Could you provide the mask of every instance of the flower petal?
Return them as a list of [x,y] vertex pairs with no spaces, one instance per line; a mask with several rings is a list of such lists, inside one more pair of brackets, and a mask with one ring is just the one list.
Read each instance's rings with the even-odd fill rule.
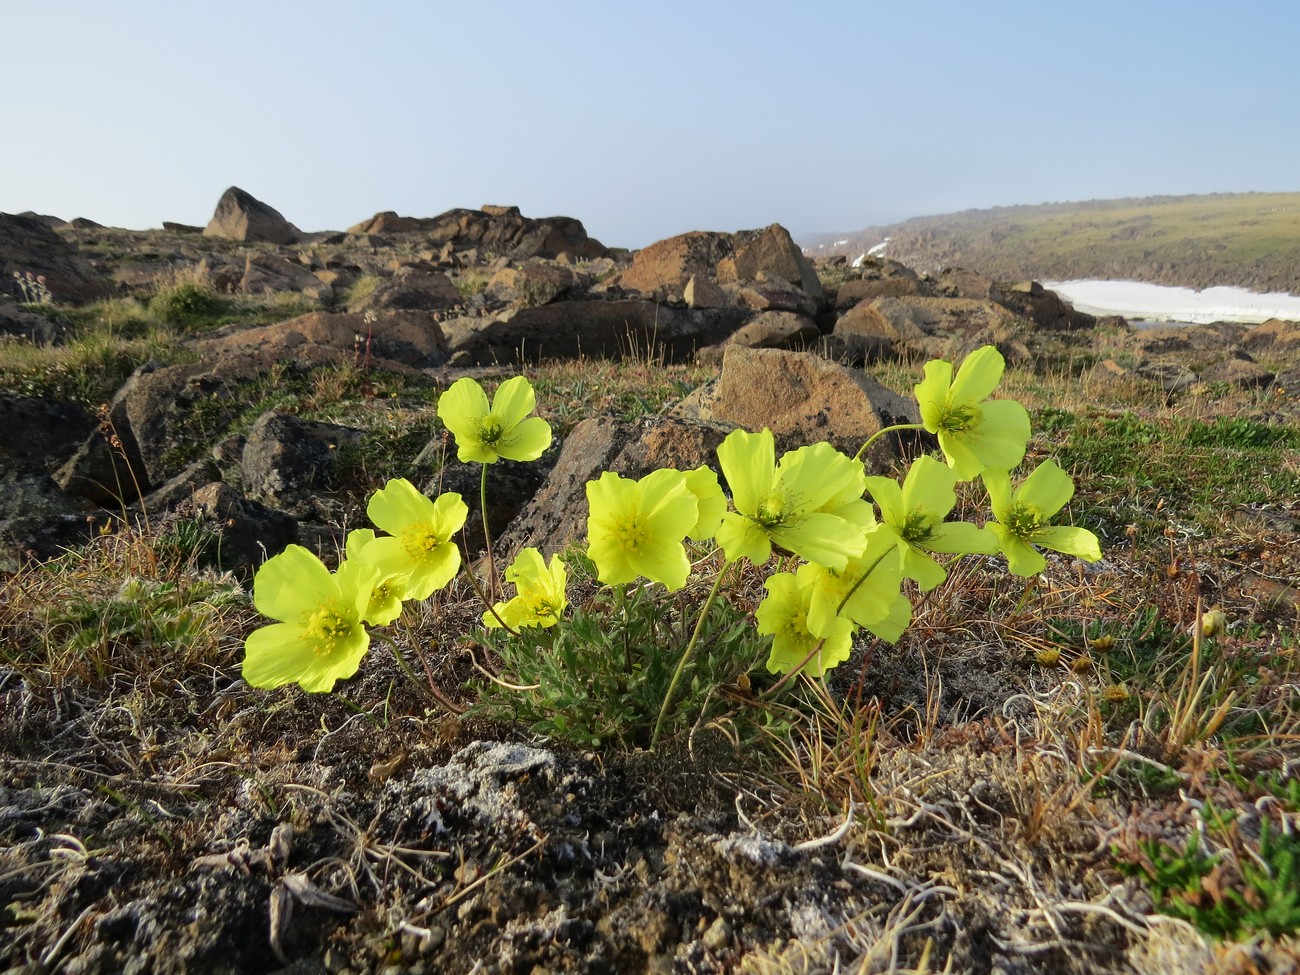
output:
[[1034,536],[1035,544],[1061,553],[1078,557],[1086,561],[1094,562],[1100,560],[1102,556],[1099,541],[1094,533],[1083,528],[1068,526],[1049,526],[1039,530]]
[[925,542],[923,547],[931,551],[946,554],[992,554],[999,551],[998,538],[984,528],[965,522],[947,522],[935,527]]
[[1042,462],[1020,483],[1015,492],[1015,499],[1038,509],[1043,519],[1049,519],[1060,511],[1072,498],[1075,488],[1072,478],[1050,459]]
[[718,447],[716,451],[722,471],[732,495],[736,511],[753,516],[761,500],[771,492],[775,481],[775,446],[772,432],[765,428],[759,433],[750,433],[742,429],[733,430]]
[[254,580],[254,605],[260,613],[271,618],[287,622],[294,622],[305,612],[310,612],[328,599],[340,597],[337,582],[317,556],[302,546],[290,544],[284,551],[269,559],[257,570]]
[[500,420],[507,429],[520,423],[534,411],[536,402],[534,389],[525,376],[514,376],[501,383],[495,391],[490,412]]
[[920,408],[925,429],[931,433],[937,433],[946,410],[951,386],[953,370],[952,364],[943,360],[931,360],[924,365],[924,379],[914,386],[914,394]]
[[456,438],[459,445],[462,440],[471,440],[477,437],[481,419],[489,413],[489,406],[486,394],[478,382],[468,376],[458,380],[439,397],[436,412],[439,419]]
[[533,416],[525,419],[512,427],[497,443],[496,453],[505,459],[517,461],[530,461],[535,460],[542,455],[552,442],[552,431],[548,422],[540,417]]
[[1005,369],[1005,359],[995,346],[982,346],[965,357],[957,371],[950,390],[950,402],[956,405],[981,403],[997,388]]
[[722,521],[715,535],[715,542],[723,548],[725,560],[732,563],[746,557],[754,566],[761,566],[767,563],[771,556],[771,541],[762,527],[750,519],[736,512],[728,512],[723,515]]
[[1043,555],[1005,527],[996,523],[991,523],[986,527],[999,537],[1000,548],[1008,563],[1008,569],[1014,574],[1027,577],[1041,573],[1046,566],[1046,561]]

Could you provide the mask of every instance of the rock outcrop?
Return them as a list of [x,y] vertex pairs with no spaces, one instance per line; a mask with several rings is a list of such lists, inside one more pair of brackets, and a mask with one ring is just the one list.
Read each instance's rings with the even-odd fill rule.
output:
[[213,216],[203,231],[204,236],[244,242],[261,242],[283,245],[293,243],[300,235],[300,231],[286,220],[281,213],[240,188],[232,186],[225,191],[219,200]]

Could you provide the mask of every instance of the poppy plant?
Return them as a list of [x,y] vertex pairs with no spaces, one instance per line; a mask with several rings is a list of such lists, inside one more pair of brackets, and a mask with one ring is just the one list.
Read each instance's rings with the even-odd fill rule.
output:
[[1012,469],[1022,460],[1030,434],[1030,421],[1025,407],[1013,400],[988,401],[988,397],[998,385],[1005,369],[1005,359],[994,346],[985,346],[965,357],[954,378],[953,363],[934,359],[924,366],[924,379],[913,387],[925,429],[937,436],[948,465],[960,480],[971,479],[987,468]]
[[421,493],[408,481],[400,478],[391,480],[371,497],[367,509],[370,520],[390,535],[377,537],[364,546],[360,557],[378,566],[382,577],[405,575],[408,581],[402,598],[425,599],[434,591],[446,585],[458,571],[461,563],[461,554],[453,539],[467,518],[468,510],[459,494],[445,492],[433,501]]
[[490,628],[505,626],[515,630],[524,627],[549,627],[557,623],[567,604],[565,591],[567,576],[564,564],[557,556],[551,556],[549,567],[538,549],[530,547],[521,550],[505,573],[505,579],[516,586],[517,595],[508,601],[497,603],[492,610],[483,614],[484,625]]
[[825,636],[816,635],[809,629],[808,621],[814,586],[814,575],[808,571],[811,567],[804,564],[797,573],[775,573],[763,583],[769,594],[756,609],[757,632],[774,637],[767,665],[768,672],[789,674],[797,669],[810,676],[820,676],[848,658],[852,643],[853,624],[846,616],[835,617]]
[[258,611],[278,622],[257,629],[246,638],[242,675],[251,686],[269,689],[296,682],[308,692],[330,692],[337,680],[353,676],[369,646],[370,638],[362,619],[379,572],[373,568],[340,575],[331,574],[321,561],[305,547],[291,545],[259,567],[254,579],[254,604]]
[[880,508],[883,529],[894,536],[898,548],[901,573],[917,582],[922,591],[933,589],[946,579],[946,570],[928,553],[959,554],[991,554],[998,551],[998,539],[985,529],[965,522],[946,522],[946,518],[956,504],[955,486],[957,479],[955,472],[930,456],[921,456],[913,462],[901,486],[892,478],[872,476],[866,479],[867,490]]
[[1073,480],[1051,460],[1045,460],[1013,489],[1008,471],[986,471],[983,476],[996,522],[986,525],[997,537],[1011,573],[1023,576],[1035,575],[1046,567],[1046,560],[1036,547],[1045,548],[1091,561],[1100,560],[1101,552],[1097,537],[1086,529],[1067,526],[1054,526],[1048,523],[1070,500],[1074,491]]
[[458,459],[463,462],[495,463],[499,459],[529,461],[538,459],[551,443],[553,433],[545,419],[531,415],[535,408],[535,392],[525,376],[516,376],[500,383],[490,404],[482,387],[470,377],[460,378],[438,400],[437,416],[456,438]]
[[585,486],[589,505],[588,530],[588,554],[597,567],[599,580],[610,585],[621,585],[643,578],[662,583],[671,591],[684,587],[691,567],[682,542],[699,521],[699,505],[682,472],[671,469],[658,469],[635,482],[608,471]]
[[864,545],[863,530],[875,523],[869,504],[862,497],[865,475],[862,465],[824,442],[789,451],[776,464],[774,436],[768,428],[757,434],[735,429],[717,448],[718,459],[732,492],[735,511],[726,513],[715,536],[729,562],[747,557],[755,566],[767,563],[775,544],[808,560],[842,570],[849,559],[861,553]]

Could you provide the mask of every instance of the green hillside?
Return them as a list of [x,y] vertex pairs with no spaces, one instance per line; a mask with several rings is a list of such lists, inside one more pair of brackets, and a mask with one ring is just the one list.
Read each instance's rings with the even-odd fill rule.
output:
[[1111,200],[1004,207],[917,218],[889,226],[868,228],[855,234],[819,235],[804,242],[813,255],[841,253],[854,257],[889,236],[887,255],[921,270],[938,270],[948,266],[967,266],[1000,279],[1063,279],[1096,277],[1139,280],[1201,288],[1216,285],[1236,285],[1263,291],[1300,292],[1300,193],[1249,193]]

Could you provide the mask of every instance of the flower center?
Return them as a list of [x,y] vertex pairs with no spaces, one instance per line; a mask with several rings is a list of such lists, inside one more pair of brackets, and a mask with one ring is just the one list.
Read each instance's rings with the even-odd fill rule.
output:
[[759,524],[768,529],[779,526],[783,523],[786,514],[785,510],[784,499],[775,494],[770,494],[757,504],[755,519]]
[[1043,526],[1043,520],[1040,510],[1035,506],[1019,501],[1012,504],[1004,522],[1005,527],[1017,536],[1026,539],[1032,538]]
[[966,405],[958,406],[948,405],[938,423],[939,429],[950,434],[959,434],[967,432],[974,428],[978,423],[981,415],[979,410],[974,406]]
[[312,644],[314,654],[319,657],[332,657],[342,643],[352,635],[355,625],[353,621],[341,613],[335,605],[320,606],[307,618],[302,638]]
[[494,444],[500,440],[504,432],[504,425],[500,418],[493,414],[488,414],[480,424],[479,436],[484,444]]
[[629,551],[634,553],[639,552],[648,539],[648,532],[638,517],[634,516],[616,528],[615,534],[622,546]]
[[935,519],[919,507],[909,512],[899,530],[899,534],[907,543],[917,545],[923,544],[933,535]]
[[402,546],[407,555],[417,562],[427,559],[443,542],[430,524],[425,523],[407,526],[403,531],[401,538]]

